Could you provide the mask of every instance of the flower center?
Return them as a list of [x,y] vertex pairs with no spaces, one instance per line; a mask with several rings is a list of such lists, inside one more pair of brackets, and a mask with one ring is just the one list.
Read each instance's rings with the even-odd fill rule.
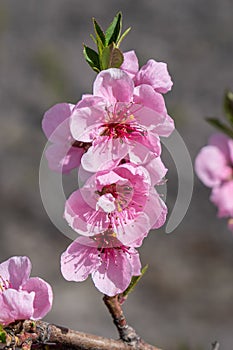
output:
[[121,250],[122,252],[130,254],[129,252],[129,248],[125,246],[116,238],[116,234],[111,230],[113,229],[109,229],[102,233],[98,234],[93,237],[91,237],[97,244],[97,249],[99,252],[99,256],[103,259],[105,259],[110,256],[110,255],[114,257],[114,252],[117,248],[117,250]]
[[133,192],[133,188],[128,184],[119,185],[119,184],[114,183],[104,186],[101,191],[96,191],[96,193],[100,196],[108,194],[111,194],[114,198],[117,211],[120,212],[127,207],[132,198]]
[[146,129],[141,126],[137,121],[133,113],[132,109],[132,105],[123,105],[117,102],[112,108],[110,107],[106,109],[107,116],[106,117],[106,122],[100,126],[101,129],[100,136],[106,136],[110,138],[117,139],[117,138],[124,139],[124,138],[131,139],[137,136],[145,136],[147,132]]
[[144,130],[138,125],[127,123],[117,123],[111,122],[113,123],[106,123],[100,126],[104,128],[105,129],[101,132],[100,136],[107,136],[114,139],[121,138],[121,139],[126,138],[131,139],[129,138],[133,138],[136,136],[145,136],[146,132],[145,130]]

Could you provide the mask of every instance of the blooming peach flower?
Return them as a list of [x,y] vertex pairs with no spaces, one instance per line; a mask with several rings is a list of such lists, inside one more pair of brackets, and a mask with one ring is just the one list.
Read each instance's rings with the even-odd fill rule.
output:
[[42,123],[42,127],[44,132],[48,139],[52,144],[47,148],[46,152],[46,156],[48,160],[49,166],[52,170],[59,172],[68,173],[73,169],[79,166],[82,154],[86,151],[89,146],[88,144],[80,143],[74,140],[71,134],[69,125],[70,121],[70,118],[74,105],[66,103],[59,103],[49,109],[44,115]]
[[29,318],[37,320],[45,316],[51,309],[53,297],[50,285],[43,280],[37,277],[35,278],[29,278],[31,267],[30,260],[24,256],[20,256],[16,257],[13,257],[0,264],[0,324],[6,325],[18,320],[29,319]]
[[141,85],[135,88],[133,81],[126,73],[119,69],[112,68],[99,73],[94,83],[93,91],[93,95],[85,95],[83,98],[72,111],[70,127],[73,138],[79,142],[84,142],[92,145],[83,156],[81,161],[84,169],[88,171],[94,172],[117,163],[127,155],[137,152],[136,156],[140,158],[140,148],[136,148],[135,145],[139,144],[145,147],[150,151],[159,156],[161,151],[161,146],[159,136],[167,136],[174,130],[174,124],[172,120],[168,115],[162,95],[154,91],[152,87],[148,85]]
[[88,238],[90,237],[79,237],[73,242],[61,256],[61,271],[65,279],[69,281],[85,281],[90,273],[93,281],[98,290],[106,295],[113,296],[123,292],[128,286],[133,276],[141,274],[141,265],[138,253],[131,243],[131,247],[124,246],[115,236],[111,231],[110,231]]
[[[148,233],[151,228],[157,228],[163,225],[166,218],[167,208],[154,188],[148,172],[144,167],[135,165],[130,163],[124,163],[110,170],[100,171],[90,177],[82,188],[74,192],[68,199],[65,206],[65,218],[71,227],[77,232],[82,235],[91,236],[102,233],[109,229],[113,231],[118,239],[125,245],[130,245],[130,242],[137,240],[142,240]],[[159,182],[164,172],[162,167],[157,163],[161,170],[154,178]]]

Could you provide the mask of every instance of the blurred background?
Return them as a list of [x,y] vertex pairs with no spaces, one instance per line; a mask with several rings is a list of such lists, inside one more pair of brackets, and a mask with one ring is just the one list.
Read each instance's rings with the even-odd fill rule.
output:
[[[163,1],[151,0],[84,0],[1,0],[0,5],[0,182],[0,261],[14,255],[29,255],[33,265],[33,275],[42,277],[52,284],[55,296],[53,309],[45,320],[76,329],[109,337],[117,337],[116,331],[102,302],[100,293],[93,286],[91,280],[78,284],[64,281],[59,270],[60,255],[71,242],[53,226],[43,207],[38,184],[39,164],[46,140],[41,130],[41,122],[44,112],[55,103],[66,101],[74,103],[80,99],[82,93],[90,93],[95,74],[82,58],[82,42],[92,46],[89,35],[92,31],[91,19],[94,15],[105,30],[117,11],[122,10],[124,29],[132,25],[132,30],[121,47],[124,51],[135,49],[142,65],[150,58],[167,63],[174,82],[173,91],[165,96],[168,109],[193,159],[214,131],[203,119],[207,116],[221,117],[222,113],[222,99],[225,88],[233,88],[233,5],[232,0],[167,0]],[[196,177],[192,201],[185,218],[173,233],[165,235],[164,228],[150,234],[141,249],[142,262],[149,265],[149,269],[140,284],[131,295],[124,308],[128,320],[144,339],[166,350],[195,350],[210,349],[213,341],[217,339],[221,344],[221,350],[231,350],[233,342],[233,237],[226,227],[226,221],[216,219],[216,209],[208,200],[210,192]],[[168,205],[171,212],[177,193],[177,178],[175,166],[166,151],[163,158],[169,168],[168,179]]]

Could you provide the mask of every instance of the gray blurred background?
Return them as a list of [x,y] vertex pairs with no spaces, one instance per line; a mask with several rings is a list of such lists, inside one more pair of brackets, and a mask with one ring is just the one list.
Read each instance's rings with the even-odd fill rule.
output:
[[[28,255],[33,263],[33,275],[41,276],[52,284],[55,296],[53,309],[47,317],[48,321],[108,337],[118,337],[102,302],[100,293],[93,286],[91,280],[79,284],[64,282],[59,270],[59,257],[71,241],[53,226],[42,205],[38,182],[39,163],[46,140],[41,130],[41,120],[44,112],[55,103],[66,101],[75,103],[83,93],[91,92],[91,86],[95,76],[82,57],[82,42],[92,45],[89,35],[92,31],[91,17],[95,16],[105,29],[117,11],[122,10],[124,18],[124,28],[132,26],[132,30],[122,46],[123,50],[135,49],[142,65],[150,58],[167,62],[174,82],[174,89],[165,97],[169,111],[176,121],[177,129],[182,136],[193,159],[214,130],[204,120],[205,116],[222,116],[222,94],[226,88],[233,88],[233,0],[167,0],[163,1],[149,0],[94,0],[1,0],[0,5],[0,159],[1,163],[0,180],[0,259],[3,260],[13,255]],[[141,249],[143,264],[149,263],[149,269],[142,281],[125,305],[125,312],[129,321],[147,341],[169,350],[211,349],[211,341],[220,340],[222,350],[232,349],[233,343],[233,236],[227,229],[225,220],[217,220],[215,207],[208,201],[209,191],[195,177],[195,186],[192,201],[184,220],[172,234],[165,234],[163,228],[156,232],[151,232]],[[168,182],[168,205],[171,211],[177,192],[177,177],[175,167],[170,156],[165,151],[164,160],[169,167]]]

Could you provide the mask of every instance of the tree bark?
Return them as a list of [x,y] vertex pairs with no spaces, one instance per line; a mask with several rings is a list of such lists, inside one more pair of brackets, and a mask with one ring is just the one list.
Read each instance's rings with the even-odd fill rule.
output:
[[156,347],[142,341],[138,342],[133,346],[122,340],[116,340],[85,333],[72,330],[42,321],[35,321],[27,320],[16,323],[5,328],[6,334],[7,332],[6,344],[0,344],[0,348],[30,350],[31,348],[42,349],[54,348],[68,350],[161,350]]

